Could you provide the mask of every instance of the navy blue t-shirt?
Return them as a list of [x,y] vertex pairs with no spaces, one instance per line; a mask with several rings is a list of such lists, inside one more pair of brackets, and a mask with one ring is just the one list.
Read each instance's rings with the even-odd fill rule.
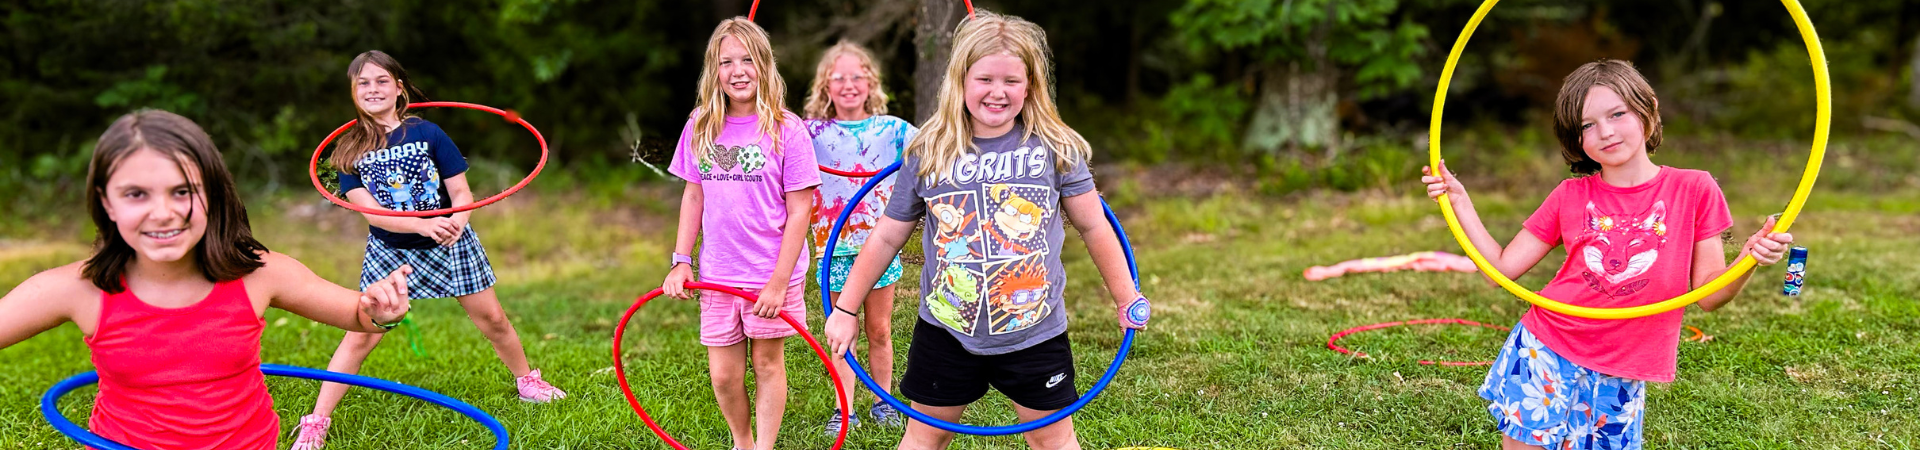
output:
[[[468,169],[468,164],[450,138],[435,124],[417,117],[407,119],[388,136],[388,148],[372,150],[354,164],[355,173],[339,173],[339,183],[342,193],[365,188],[383,207],[397,211],[422,211],[451,207],[451,199],[441,180],[462,174]],[[439,245],[430,238],[418,234],[393,232],[369,225],[370,234],[393,248],[410,249],[432,248]],[[363,180],[374,180],[371,185]]]

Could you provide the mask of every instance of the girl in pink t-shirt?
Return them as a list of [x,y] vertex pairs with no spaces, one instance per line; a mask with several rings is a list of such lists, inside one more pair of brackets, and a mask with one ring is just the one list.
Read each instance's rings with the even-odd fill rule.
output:
[[[1507,277],[1520,277],[1555,247],[1565,245],[1569,257],[1540,295],[1574,305],[1603,308],[1634,307],[1673,298],[1722,274],[1728,268],[1720,235],[1733,225],[1722,191],[1707,172],[1654,165],[1649,156],[1662,142],[1658,103],[1652,88],[1629,62],[1602,60],[1582,66],[1566,77],[1555,105],[1555,131],[1572,172],[1582,176],[1563,181],[1524,224],[1524,229],[1503,247],[1482,225],[1463,186],[1443,164],[1438,171],[1422,168],[1430,198],[1448,194],[1463,229],[1478,250]],[[1479,391],[1503,434],[1502,448],[1640,449],[1646,381],[1673,381],[1682,309],[1635,319],[1606,320],[1579,318],[1535,307],[1529,309],[1515,328]],[[1764,267],[1779,261],[1792,242],[1791,234],[1770,232],[1772,220],[1746,240],[1741,252]],[[1709,312],[1729,302],[1746,285],[1751,272],[1697,303]]]
[[[688,298],[685,282],[694,281],[693,249],[697,238],[701,244],[699,281],[759,292],[758,299],[745,299],[718,292],[701,293],[701,343],[708,347],[711,381],[736,449],[772,450],[787,400],[783,354],[785,338],[798,333],[777,316],[782,311],[802,321],[806,316],[804,294],[806,239],[814,197],[820,178],[811,140],[800,119],[781,105],[786,93],[765,31],[744,17],[723,20],[709,40],[698,90],[700,103],[682,132],[669,171],[686,180],[671,271],[661,286],[668,296]],[[757,387],[757,407],[750,410],[743,378],[750,340]],[[758,423],[749,428],[749,411]]]
[[413,269],[403,265],[357,292],[326,281],[289,256],[272,252],[254,238],[237,188],[210,136],[190,120],[166,111],[142,110],[118,118],[99,139],[90,159],[86,199],[96,233],[95,251],[90,258],[37,273],[0,298],[0,350],[70,321],[83,333],[100,381],[89,422],[92,433],[131,447],[151,450],[226,449],[273,450],[276,446],[280,423],[260,370],[262,316],[269,306],[353,332],[381,333],[402,321],[409,307],[406,277]]

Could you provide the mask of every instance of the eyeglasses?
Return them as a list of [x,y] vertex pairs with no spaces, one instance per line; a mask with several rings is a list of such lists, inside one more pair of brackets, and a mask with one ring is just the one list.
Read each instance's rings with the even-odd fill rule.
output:
[[848,82],[859,83],[864,83],[870,81],[872,78],[864,74],[848,76],[843,74],[832,74],[829,78],[830,83],[835,84],[843,84]]

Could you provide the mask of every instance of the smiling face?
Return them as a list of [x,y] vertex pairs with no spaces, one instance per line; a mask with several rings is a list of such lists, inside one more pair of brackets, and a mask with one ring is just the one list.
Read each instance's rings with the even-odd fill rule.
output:
[[116,162],[99,200],[120,235],[136,253],[141,261],[167,263],[192,260],[194,248],[199,244],[207,229],[205,202],[200,176],[183,155],[178,157],[151,149],[140,149]]
[[1606,86],[1593,86],[1586,94],[1580,125],[1580,139],[1581,147],[1588,157],[1603,167],[1619,167],[1637,158],[1645,158],[1647,153],[1647,124],[1639,114],[1632,110],[1614,90]]
[[861,63],[859,57],[848,54],[843,54],[836,58],[831,68],[828,84],[828,91],[838,119],[852,121],[867,118],[866,104],[872,88],[873,77]]
[[731,36],[727,36],[722,39],[717,62],[718,68],[715,72],[722,90],[729,99],[730,107],[743,107],[750,111],[753,106],[759,84],[759,72],[755,61],[746,47],[740,40]]
[[377,64],[365,63],[354,79],[354,97],[359,108],[372,117],[389,119],[394,112],[402,89],[400,82],[386,69]]
[[980,58],[968,68],[965,79],[964,102],[969,114],[974,137],[990,138],[1000,136],[1010,131],[1023,106],[1028,94],[1027,66],[1021,58],[1006,53],[997,53]]

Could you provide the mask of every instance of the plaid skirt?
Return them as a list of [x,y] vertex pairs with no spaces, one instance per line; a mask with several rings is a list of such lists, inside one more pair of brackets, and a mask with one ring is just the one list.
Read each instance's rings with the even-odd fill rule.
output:
[[361,290],[386,277],[403,265],[411,265],[413,273],[407,276],[408,297],[413,300],[462,296],[481,292],[493,286],[496,280],[485,252],[470,224],[464,230],[462,236],[454,245],[422,249],[397,249],[372,236],[368,237],[361,281]]

